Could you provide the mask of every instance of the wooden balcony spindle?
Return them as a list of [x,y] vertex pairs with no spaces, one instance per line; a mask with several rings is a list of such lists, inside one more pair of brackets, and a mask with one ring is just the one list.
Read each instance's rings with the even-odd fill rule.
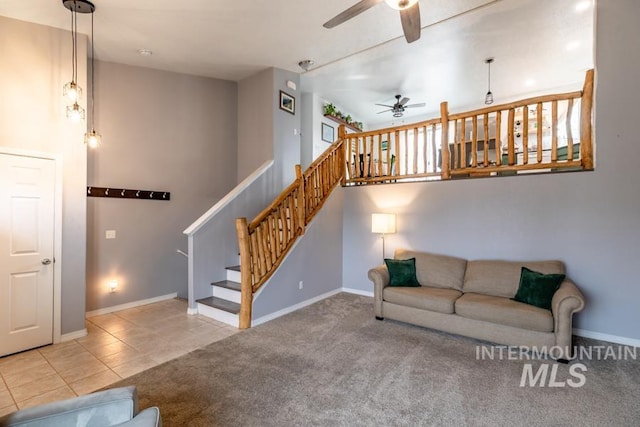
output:
[[445,180],[451,179],[450,166],[449,137],[449,124],[448,103],[443,101],[440,105],[441,117],[441,135],[442,133],[441,142],[441,157],[442,161],[441,170],[441,179]]
[[581,112],[580,121],[581,125],[580,132],[580,143],[581,161],[583,169],[588,170],[592,170],[594,166],[593,151],[592,124],[593,100],[594,70],[590,68],[587,72],[582,92],[581,103]]
[[515,114],[515,108],[510,108],[508,112],[508,128],[507,132],[508,144],[508,165],[512,166],[516,164],[516,160],[515,145],[514,136]]

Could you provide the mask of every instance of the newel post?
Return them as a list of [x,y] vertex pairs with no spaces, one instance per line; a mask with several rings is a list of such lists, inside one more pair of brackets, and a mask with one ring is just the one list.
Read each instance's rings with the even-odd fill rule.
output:
[[251,273],[250,241],[248,225],[246,218],[236,218],[236,227],[238,238],[240,256],[241,272],[241,299],[239,319],[239,329],[246,329],[251,327],[252,309],[253,291]]
[[583,88],[581,102],[581,117],[580,140],[580,150],[582,166],[584,170],[591,170],[594,168],[593,153],[593,132],[592,125],[594,78],[594,68],[587,71]]
[[347,136],[346,129],[345,125],[341,124],[338,128],[338,140],[341,141],[342,147],[340,153],[338,157],[341,174],[340,183],[342,187],[346,186],[346,178],[347,156]]
[[451,178],[450,169],[450,162],[449,139],[449,128],[448,107],[448,103],[445,101],[440,104],[441,118],[441,180],[447,180]]
[[299,187],[298,191],[298,195],[297,206],[295,213],[298,224],[302,234],[304,234],[306,226],[306,209],[305,202],[306,198],[305,191],[306,191],[305,186],[304,177],[302,173],[301,167],[299,164],[295,166],[296,178]]

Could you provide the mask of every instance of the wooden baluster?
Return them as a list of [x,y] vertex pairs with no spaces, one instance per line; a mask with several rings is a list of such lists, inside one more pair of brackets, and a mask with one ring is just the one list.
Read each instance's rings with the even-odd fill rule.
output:
[[528,106],[523,106],[523,128],[522,132],[523,152],[523,164],[528,164],[528,148],[529,126],[529,111]]
[[[292,214],[296,216],[297,223],[297,227],[300,231],[301,234],[304,234],[306,226],[306,219],[307,215],[306,211],[305,194],[305,180],[303,175],[301,169],[300,165],[296,165],[295,171],[296,173],[296,178],[299,186],[297,194],[298,197],[296,209]],[[297,233],[297,229],[295,232]]]
[[566,120],[567,146],[567,160],[572,162],[573,158],[573,138],[571,124],[571,119],[572,117],[574,100],[569,98],[567,109]]
[[460,137],[460,168],[466,168],[469,166],[467,161],[466,138],[466,118],[462,118],[460,126],[461,126]]
[[442,160],[441,173],[441,180],[450,179],[451,176],[450,171],[450,163],[449,140],[449,125],[448,102],[442,102],[440,106],[441,114],[441,125],[442,127],[441,132],[442,136],[441,141],[441,156]]
[[483,164],[486,168],[489,164],[489,117],[488,113],[485,113],[483,117],[484,125],[484,132],[483,155]]
[[359,138],[355,138],[355,152],[356,158],[355,156],[356,170],[356,178],[361,178],[363,177],[364,169],[362,164],[361,163],[361,159],[360,155],[362,154],[360,151],[360,138],[358,137]]
[[458,120],[454,120],[454,131],[453,154],[453,169],[457,169],[461,167],[460,154],[460,146],[458,124]]
[[476,168],[478,165],[477,151],[478,151],[477,145],[478,141],[478,122],[477,117],[475,114],[472,118],[472,142],[471,146],[472,152],[472,167]]
[[495,124],[496,128],[495,137],[496,164],[498,166],[502,166],[502,152],[501,127],[502,111],[496,111],[496,120]]
[[582,92],[581,103],[581,113],[580,120],[581,124],[580,133],[580,156],[583,169],[588,170],[592,170],[594,167],[593,151],[592,128],[593,87],[594,81],[594,70],[590,68],[587,72]]
[[395,151],[396,158],[395,167],[396,167],[393,174],[396,176],[400,175],[400,131],[396,131],[395,133],[394,144],[396,147],[396,153]]
[[380,177],[383,175],[383,164],[382,141],[383,135],[378,133],[377,138],[378,153],[377,162],[377,176]]
[[391,176],[391,133],[387,131],[386,136],[387,146],[386,153],[386,157],[387,167],[386,174],[387,176]]
[[437,156],[436,135],[436,131],[437,127],[434,123],[431,127],[431,143],[432,151],[431,149],[432,159],[432,172],[435,173],[437,172]]
[[259,252],[265,263],[265,269],[267,272],[272,268],[271,256],[269,248],[268,239],[268,233],[263,222],[258,226],[256,230],[258,238],[259,248]]
[[236,221],[236,228],[238,239],[240,252],[241,274],[241,300],[239,318],[239,329],[246,329],[251,326],[253,291],[252,287],[251,270],[250,244],[248,226],[246,218],[238,218]]
[[537,162],[540,163],[542,162],[543,154],[543,131],[544,133],[543,124],[543,104],[538,102],[536,111],[537,117],[537,158]]
[[516,161],[515,145],[514,136],[515,112],[514,108],[510,108],[508,114],[508,162],[509,166],[515,165]]
[[282,232],[282,241],[285,246],[289,240],[289,231],[291,226],[289,222],[289,217],[288,213],[290,212],[290,195],[283,200],[281,212]]
[[413,174],[417,174],[418,172],[418,128],[414,128],[413,131],[414,140],[413,149]]
[[427,131],[427,127],[426,125],[422,128],[423,134],[422,142],[423,150],[423,161],[424,167],[423,169],[424,173],[428,173],[428,146]]
[[404,167],[404,175],[409,175],[409,164],[408,162],[409,158],[408,154],[409,154],[408,129],[407,131],[405,128],[404,133]]
[[263,275],[266,267],[263,262],[262,258],[260,257],[259,250],[258,238],[256,230],[250,233],[251,245],[251,253],[255,267],[254,270],[256,272],[256,276],[259,277]]
[[558,135],[558,100],[553,100],[552,103],[552,133],[551,162],[557,162]]

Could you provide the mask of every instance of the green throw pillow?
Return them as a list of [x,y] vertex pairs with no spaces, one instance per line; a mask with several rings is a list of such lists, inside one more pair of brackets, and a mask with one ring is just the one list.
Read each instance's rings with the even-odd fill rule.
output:
[[522,267],[520,281],[518,290],[513,300],[529,304],[545,309],[551,309],[551,304],[553,296],[558,289],[565,278],[565,274],[544,274]]
[[383,259],[386,265],[390,276],[389,287],[419,287],[420,285],[416,277],[415,258],[405,259],[407,260]]

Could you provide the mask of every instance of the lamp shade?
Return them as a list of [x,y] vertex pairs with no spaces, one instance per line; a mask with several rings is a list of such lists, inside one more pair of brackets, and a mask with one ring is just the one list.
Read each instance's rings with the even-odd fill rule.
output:
[[372,213],[372,225],[371,229],[372,233],[377,233],[388,234],[396,232],[396,215],[387,213]]

